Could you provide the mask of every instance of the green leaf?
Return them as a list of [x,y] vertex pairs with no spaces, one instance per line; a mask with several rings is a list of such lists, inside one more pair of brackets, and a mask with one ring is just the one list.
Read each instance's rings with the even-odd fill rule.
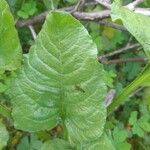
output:
[[58,5],[59,1],[60,0],[43,0],[44,4],[45,4],[46,8],[51,9],[56,9]]
[[67,141],[60,139],[53,139],[55,140],[51,140],[44,143],[41,149],[42,150],[48,150],[48,148],[51,150],[72,150],[75,148],[71,147],[71,146]]
[[20,9],[21,9],[22,6],[25,1],[26,0],[6,0],[9,5],[12,12],[12,13],[16,15],[16,12]]
[[67,13],[63,12],[51,12],[48,16],[44,25],[34,44],[31,48],[29,54],[24,60],[24,64],[18,76],[12,85],[9,94],[12,100],[13,107],[12,114],[14,120],[14,124],[16,128],[28,131],[37,131],[47,129],[51,129],[60,124],[65,125],[64,130],[67,130],[67,138],[73,143],[89,142],[95,140],[100,137],[103,132],[103,130],[106,118],[106,109],[103,102],[106,92],[106,86],[104,80],[105,73],[102,66],[96,61],[97,54],[97,50],[95,45],[88,33],[81,23]]
[[38,138],[34,135],[29,136],[31,137],[25,136],[23,137],[17,146],[17,150],[37,150],[41,149],[41,148],[43,144],[39,139],[38,141]]
[[144,137],[144,131],[140,128],[138,124],[135,124],[132,129],[134,135],[135,134],[136,134],[141,137]]
[[17,150],[25,150],[30,149],[30,147],[29,140],[27,136],[26,136],[22,138],[17,147]]
[[139,14],[137,14],[129,10],[124,7],[120,6],[120,4],[118,4],[118,0],[117,2],[114,2],[111,7],[111,16],[113,20],[120,19],[123,23],[123,24],[127,29],[138,41],[143,47],[148,58],[150,59],[150,27],[150,18],[147,16]]
[[29,17],[27,13],[23,11],[18,11],[17,14],[18,16],[24,19],[27,19]]
[[4,72],[5,70],[9,70],[9,71],[17,69],[20,65],[22,54],[20,43],[19,41],[17,32],[15,28],[15,23],[11,14],[8,6],[5,0],[1,0],[0,3],[0,23],[1,21],[0,28],[0,72]]
[[137,120],[137,111],[133,111],[131,114],[130,118],[129,119],[129,123],[132,125],[136,124]]
[[150,118],[149,114],[147,114],[143,115],[138,121],[138,124],[144,131],[149,132],[150,132]]
[[123,142],[115,144],[116,150],[131,150],[131,145],[129,143],[125,142]]
[[111,141],[107,136],[106,134],[103,134],[99,139],[91,143],[84,145],[83,148],[80,149],[80,148],[76,150],[115,150],[115,148]]
[[23,18],[26,19],[29,17],[34,15],[37,11],[37,5],[36,7],[37,3],[35,1],[31,0],[27,2],[22,5],[22,7],[17,13],[18,16]]
[[119,130],[118,127],[116,127],[113,132],[113,137],[115,142],[117,142],[117,143],[125,141],[125,140],[128,136],[127,131],[125,130]]
[[5,125],[4,127],[4,123],[3,125],[1,121],[0,122],[0,150],[2,150],[3,147],[6,146],[9,138],[9,135],[7,131]]
[[[120,19],[128,30],[138,41],[143,47],[148,58],[150,59],[150,22],[150,18],[146,16],[139,14],[134,13],[127,9],[121,6],[119,0],[115,0],[117,1],[113,3],[111,8],[112,10],[111,16],[113,20]],[[143,85],[149,85],[150,77],[149,75],[150,71],[150,65],[148,64],[144,69],[140,75],[130,84],[125,88],[122,92],[113,102],[108,108],[109,113],[110,112],[113,111],[115,107],[119,105],[128,95],[140,86]],[[145,29],[146,27],[146,31]]]

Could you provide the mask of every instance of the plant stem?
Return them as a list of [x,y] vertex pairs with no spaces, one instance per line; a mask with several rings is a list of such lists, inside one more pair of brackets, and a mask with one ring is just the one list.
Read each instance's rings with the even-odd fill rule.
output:
[[11,110],[9,109],[5,106],[1,104],[0,105],[0,114],[9,119],[11,119]]
[[[148,81],[149,77],[150,78],[149,72],[148,74],[146,70],[145,73],[143,70],[143,73],[142,73],[130,84],[124,89],[120,95],[116,97],[113,101],[108,107],[107,112],[108,110],[108,114],[115,110],[115,108],[125,101],[126,97],[128,97],[129,93],[130,94],[145,82]],[[147,67],[144,69],[147,70]]]

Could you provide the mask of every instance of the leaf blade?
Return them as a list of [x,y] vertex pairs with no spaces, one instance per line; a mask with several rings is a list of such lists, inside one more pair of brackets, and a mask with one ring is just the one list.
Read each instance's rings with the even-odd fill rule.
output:
[[66,141],[61,139],[57,139],[56,137],[56,139],[45,142],[42,147],[41,150],[47,150],[48,146],[49,148],[50,146],[51,150],[60,150],[58,149],[65,150],[72,150],[75,148],[71,147],[71,145]]
[[4,0],[1,0],[0,3],[0,23],[1,21],[0,30],[0,65],[0,71],[3,72],[6,70],[12,71],[10,70],[16,70],[20,65],[21,64],[22,52],[17,32],[15,28],[15,24],[12,16],[10,12],[9,8],[7,4]]
[[9,93],[12,98],[13,108],[13,112],[12,114],[15,121],[15,126],[20,129],[30,131],[37,131],[47,129],[51,129],[59,124],[64,124],[68,134],[68,138],[72,144],[94,140],[100,137],[103,131],[106,117],[106,109],[103,101],[106,91],[106,86],[104,80],[104,71],[102,66],[97,62],[96,58],[97,50],[88,33],[82,25],[68,13],[60,12],[54,12],[49,14],[41,32],[37,38],[35,44],[31,47],[29,55],[25,58],[23,66],[17,78],[14,82],[12,86],[17,88],[11,89]]
[[123,24],[127,29],[137,40],[143,47],[146,54],[149,59],[150,59],[150,34],[149,36],[150,30],[150,18],[147,16],[140,14],[135,13],[120,5],[119,1],[115,0],[117,1],[113,3],[111,7],[111,16],[112,20],[122,19],[120,20],[124,23]]

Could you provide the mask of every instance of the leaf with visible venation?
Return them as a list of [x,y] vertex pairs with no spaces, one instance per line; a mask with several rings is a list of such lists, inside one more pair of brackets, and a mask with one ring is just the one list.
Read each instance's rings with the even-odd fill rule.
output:
[[101,150],[99,149],[104,150],[115,150],[115,148],[110,139],[104,134],[105,135],[103,135],[98,139],[92,142],[81,145],[77,145],[76,147],[72,147],[68,142],[61,139],[56,139],[49,141],[45,142],[42,147],[41,150],[48,150],[48,146],[50,150]]
[[22,55],[20,43],[19,41],[17,32],[15,28],[15,23],[11,14],[8,6],[5,0],[0,0],[0,72],[4,72],[5,70],[9,70],[9,71],[17,69],[20,64]]
[[67,141],[60,139],[53,139],[55,140],[51,140],[44,143],[41,149],[42,150],[49,150],[47,149],[52,150],[74,150],[73,146],[72,148],[71,146]]
[[106,116],[106,109],[103,102],[106,92],[106,86],[104,80],[105,73],[102,66],[96,61],[97,53],[97,48],[86,30],[80,22],[67,13],[61,12],[51,12],[48,16],[44,25],[29,53],[25,59],[24,64],[12,86],[8,94],[11,96],[13,106],[12,115],[14,119],[14,124],[16,128],[28,131],[37,131],[47,129],[51,129],[59,124],[63,124],[68,136],[68,139],[73,143],[91,142],[91,140],[95,140],[100,137],[103,132]]
[[9,134],[8,133],[5,126],[4,127],[4,123],[3,125],[1,121],[0,122],[0,150],[2,150],[3,147],[7,145],[7,142],[9,138]]
[[40,141],[37,137],[37,136],[31,134],[30,136],[25,136],[22,138],[21,139],[18,145],[17,146],[16,150],[40,150],[43,144],[42,141]]
[[119,2],[116,0],[117,1],[113,3],[111,7],[111,16],[113,20],[120,19],[123,23],[123,24],[127,29],[138,41],[143,47],[148,58],[150,59],[150,17],[141,14],[137,14],[133,12],[122,6],[120,6]]
[[77,150],[115,150],[115,148],[111,141],[107,136],[108,135],[103,134],[105,135],[103,135],[97,140],[95,140],[95,141],[88,144],[84,146],[83,147],[83,148]]

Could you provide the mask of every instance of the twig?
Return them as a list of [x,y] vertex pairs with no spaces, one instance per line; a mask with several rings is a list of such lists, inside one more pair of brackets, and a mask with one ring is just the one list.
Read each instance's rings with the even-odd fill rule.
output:
[[128,31],[124,26],[111,22],[109,22],[104,20],[100,20],[99,23],[106,26],[111,27],[118,30],[124,31]]
[[112,102],[112,101],[114,98],[116,94],[116,90],[114,89],[110,89],[106,95],[105,100],[105,104],[107,108]]
[[146,16],[150,16],[150,8],[137,8],[133,11],[136,13],[142,14]]
[[103,58],[105,58],[113,56],[127,51],[131,49],[137,48],[140,47],[140,44],[134,44],[132,45],[128,45],[118,50],[116,50],[112,52],[98,57],[98,60],[101,61],[102,61]]
[[128,97],[130,98],[136,95],[145,88],[143,87],[141,87],[139,88]]
[[136,8],[136,6],[143,2],[145,0],[135,0],[135,1],[131,3],[126,6],[125,7],[129,9],[134,11]]
[[73,13],[80,10],[80,8],[84,5],[85,1],[86,0],[79,0],[79,1],[72,11],[70,12]]
[[32,25],[29,25],[28,28],[30,29],[33,39],[35,40],[37,36],[35,31]]
[[[110,11],[108,10],[103,10],[105,11],[95,12],[74,12],[72,15],[78,19],[81,20],[89,20],[91,21],[97,19],[102,19],[106,18],[110,16]],[[31,25],[42,22],[42,20],[43,22],[45,18],[49,12],[47,11],[45,12],[44,12],[36,16],[26,20],[18,20],[16,24],[17,27],[22,27]]]
[[101,63],[105,64],[113,64],[127,62],[146,62],[149,60],[146,58],[121,58],[119,59],[111,60],[104,62]]
[[[103,19],[109,17],[110,17],[110,10],[107,9],[99,12],[81,12],[75,11],[77,12],[72,13],[73,16],[80,20],[88,20],[93,21],[94,19],[94,21],[99,19]],[[39,23],[43,21],[44,21],[45,18],[49,12],[50,11],[46,11],[42,13],[29,19],[25,20],[18,20],[16,24],[17,27],[22,27],[34,24]],[[150,9],[148,8],[134,8],[134,12],[137,13],[139,13],[145,15],[150,16]],[[71,14],[71,11],[76,7],[74,6],[70,6],[72,7],[68,7],[59,9],[58,10],[70,12]],[[128,9],[128,6],[131,11],[133,9],[129,7],[132,6],[136,6],[137,2],[133,2],[133,5],[131,2],[127,7]],[[96,2],[89,2],[91,3],[87,3],[83,4],[86,6],[90,5],[94,5],[98,3]],[[113,25],[108,24],[109,25],[112,27],[117,27]],[[118,26],[117,26],[118,28],[116,29],[123,29]],[[138,2],[139,4],[139,1]]]
[[[28,19],[24,20],[21,19],[17,20],[16,25],[18,27],[22,27],[38,23],[43,22],[45,18],[50,11],[46,11],[42,13],[37,15],[37,16],[32,17]],[[71,12],[75,7],[76,6],[69,6],[71,7],[66,7],[58,9],[58,10],[63,11]],[[97,5],[97,2],[89,2],[84,4],[86,6],[93,6]]]
[[75,12],[74,11],[73,16],[80,20],[86,20],[91,21],[101,19],[108,18],[110,15],[110,10],[102,10],[104,11],[94,12]]

